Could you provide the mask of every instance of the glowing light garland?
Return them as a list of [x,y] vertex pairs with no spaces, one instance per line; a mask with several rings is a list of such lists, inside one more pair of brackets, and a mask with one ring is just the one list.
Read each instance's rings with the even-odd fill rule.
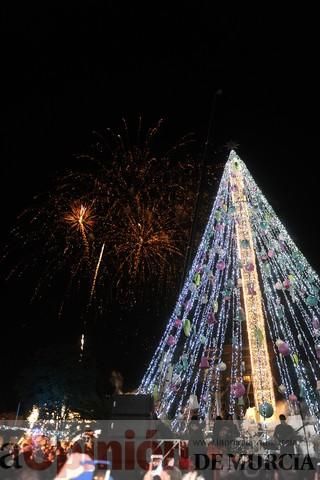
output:
[[[190,401],[190,395],[197,395],[200,414],[206,416],[218,413],[219,393],[229,388],[229,413],[243,413],[243,399],[234,393],[234,384],[243,384],[246,372],[243,363],[244,331],[248,331],[248,337],[255,404],[258,409],[264,401],[275,407],[274,382],[278,382],[280,394],[293,405],[298,399],[306,404],[309,414],[320,418],[319,397],[317,392],[320,376],[320,338],[319,277],[296,246],[239,157],[231,150],[207,225],[194,260],[171,317],[139,388],[139,393],[153,393],[157,401],[158,415],[169,415],[178,420],[181,411]],[[273,378],[268,351],[273,351],[278,378]],[[231,350],[226,358],[226,345],[231,345]]]

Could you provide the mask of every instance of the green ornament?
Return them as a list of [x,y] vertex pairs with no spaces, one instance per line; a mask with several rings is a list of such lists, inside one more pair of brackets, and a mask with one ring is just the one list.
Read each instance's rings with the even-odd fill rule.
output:
[[258,345],[262,345],[261,344],[263,341],[264,337],[262,332],[260,328],[256,327],[256,329],[255,333]]
[[194,282],[197,287],[200,285],[201,280],[201,276],[199,272],[197,272],[194,277]]
[[186,370],[188,367],[188,360],[186,355],[183,355],[182,360],[183,369]]
[[276,312],[279,319],[283,319],[284,317],[284,309],[283,305],[280,305],[276,307]]
[[159,393],[158,386],[156,385],[154,385],[153,389],[153,393],[152,393],[154,401],[157,402],[159,398]]
[[191,323],[189,319],[186,319],[183,324],[183,326],[184,334],[188,337],[190,336],[191,330]]
[[215,218],[219,223],[222,217],[222,212],[219,210],[218,209],[215,213]]
[[245,239],[241,240],[241,248],[246,249],[250,247],[250,243],[249,240]]
[[314,306],[316,306],[318,303],[318,298],[312,295],[309,295],[306,299],[306,304],[311,307]]
[[226,284],[226,285],[228,289],[232,289],[234,285],[233,280],[231,279],[229,279]]
[[267,230],[268,226],[268,223],[265,221],[261,221],[260,224],[260,228],[263,230]]
[[260,415],[264,418],[269,418],[273,416],[274,410],[271,404],[264,402],[259,407],[259,411]]
[[294,353],[293,355],[292,353],[292,358],[294,366],[297,367],[299,363],[299,358],[297,354],[298,353]]

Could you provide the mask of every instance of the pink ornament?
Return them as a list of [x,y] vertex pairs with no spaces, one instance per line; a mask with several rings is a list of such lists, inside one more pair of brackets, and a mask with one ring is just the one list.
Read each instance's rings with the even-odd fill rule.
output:
[[283,283],[283,287],[286,289],[289,289],[291,285],[291,283],[289,279],[285,279]]
[[269,258],[273,258],[275,252],[273,251],[275,250],[269,249],[268,252],[268,256]]
[[178,327],[180,327],[182,324],[182,320],[178,318],[176,318],[175,322],[175,326]]
[[213,313],[214,312],[210,312],[208,315],[207,320],[208,325],[212,325],[216,323],[217,323],[216,319]]
[[320,323],[318,318],[314,317],[312,321],[312,325],[315,330],[318,330],[320,327]]
[[199,368],[203,369],[207,369],[209,368],[209,364],[208,359],[207,357],[203,356],[201,359],[200,363]]
[[238,382],[239,383],[232,384],[231,387],[231,392],[234,397],[238,399],[239,398],[243,396],[246,392],[245,386],[242,383]]
[[289,401],[294,402],[298,401],[297,400],[297,396],[294,394],[290,394],[288,398],[289,398]]
[[221,271],[225,269],[225,262],[222,260],[221,260],[217,262],[217,269]]
[[175,337],[173,335],[169,335],[168,339],[167,340],[167,345],[172,346],[176,343]]
[[283,241],[279,241],[280,247],[280,249],[282,252],[285,251],[285,245]]
[[284,356],[285,356],[289,355],[290,351],[289,345],[285,342],[284,342],[279,345],[278,346],[279,353],[280,353]]
[[248,272],[250,272],[254,271],[254,264],[250,262],[245,266],[245,270]]

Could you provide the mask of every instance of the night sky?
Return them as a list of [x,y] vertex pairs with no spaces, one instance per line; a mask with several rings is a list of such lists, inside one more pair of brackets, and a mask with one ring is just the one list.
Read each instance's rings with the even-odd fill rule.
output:
[[[238,151],[293,238],[315,268],[320,271],[318,232],[319,182],[315,169],[318,162],[318,111],[319,107],[318,38],[315,12],[295,10],[280,12],[267,4],[251,9],[212,6],[212,2],[181,3],[180,7],[166,7],[165,3],[148,3],[108,1],[59,6],[45,3],[39,9],[28,4],[2,6],[1,25],[2,36],[1,75],[1,185],[2,243],[19,212],[31,203],[34,194],[46,190],[52,178],[72,163],[72,155],[86,150],[93,140],[92,131],[118,127],[123,116],[133,123],[141,112],[147,126],[162,117],[166,119],[165,137],[174,140],[186,132],[195,132],[198,152],[203,151],[214,92],[223,89],[215,107],[212,163],[221,158],[225,143],[231,140],[239,144]],[[17,376],[33,352],[41,345],[50,345],[51,330],[63,337],[69,326],[60,325],[54,313],[55,291],[51,291],[40,306],[30,305],[26,287],[27,277],[18,282],[5,282],[1,272],[1,365],[2,379],[0,409],[14,409],[17,401],[13,388]],[[151,355],[140,348],[145,339],[144,328],[153,338],[160,333],[166,321],[165,317],[159,325],[143,319],[134,330],[131,322],[120,323],[125,341],[137,347],[129,354],[143,366]],[[122,348],[112,347],[112,318],[105,344],[105,350],[114,348],[115,366],[125,354]],[[130,374],[129,383],[137,382],[143,372],[141,368]]]

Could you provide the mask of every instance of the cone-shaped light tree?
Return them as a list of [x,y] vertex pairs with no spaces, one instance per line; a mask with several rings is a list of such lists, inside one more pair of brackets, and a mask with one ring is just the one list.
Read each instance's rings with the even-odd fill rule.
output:
[[231,150],[221,181],[211,214],[193,263],[174,310],[139,388],[140,393],[152,393],[157,399],[158,413],[176,418],[192,398],[198,402],[199,413],[204,416],[219,413],[220,392],[228,387],[228,411],[233,414],[237,408],[243,413],[243,398],[248,388],[243,352],[245,343],[250,351],[250,379],[256,410],[265,418],[272,417],[275,405],[275,385],[278,385],[277,395],[281,394],[292,406],[298,401],[303,401],[310,415],[320,417],[318,390],[320,375],[320,337],[319,278],[295,244],[256,184],[245,165],[235,152]]

